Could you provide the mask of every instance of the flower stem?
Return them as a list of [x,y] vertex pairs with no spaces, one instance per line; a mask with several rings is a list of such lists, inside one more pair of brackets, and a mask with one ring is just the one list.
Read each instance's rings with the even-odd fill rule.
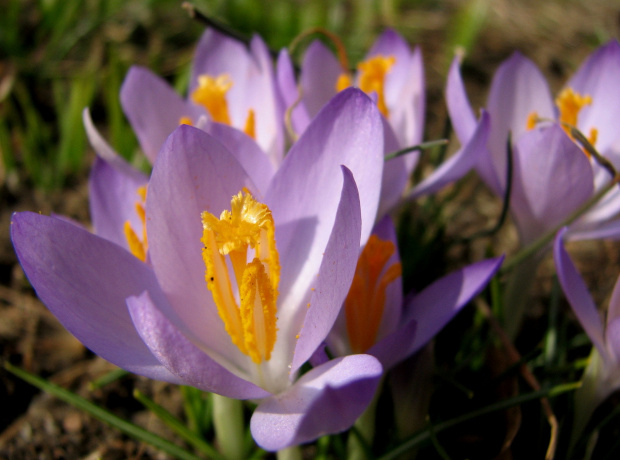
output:
[[243,403],[239,400],[229,398],[215,394],[213,394],[213,420],[217,443],[223,455],[230,460],[241,460],[245,459],[244,436]]

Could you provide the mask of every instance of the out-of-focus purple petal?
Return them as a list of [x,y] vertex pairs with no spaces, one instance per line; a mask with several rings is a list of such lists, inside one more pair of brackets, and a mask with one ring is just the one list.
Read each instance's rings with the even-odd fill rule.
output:
[[416,339],[416,332],[418,328],[418,324],[416,319],[412,319],[403,323],[403,325],[376,342],[367,352],[370,355],[374,356],[379,360],[386,371],[405,359],[418,349],[413,350],[413,344]]
[[558,232],[554,242],[554,257],[558,278],[568,301],[577,317],[588,335],[603,357],[607,355],[605,347],[603,323],[598,313],[595,305],[581,276],[579,274],[563,245],[563,237],[566,231],[566,227]]
[[[214,392],[227,397],[238,399],[261,398],[269,396],[269,393],[253,384],[234,375],[218,364],[184,337],[157,308],[147,291],[139,296],[128,297],[127,304],[131,317],[140,336],[151,351],[163,365],[182,380],[184,384],[193,386],[204,391]],[[161,297],[158,302],[166,302]]]
[[250,423],[252,435],[259,446],[270,451],[276,451],[286,447],[311,441],[323,435],[341,432],[350,427],[366,408],[372,399],[378,385],[382,372],[381,364],[374,358],[368,355],[352,355],[332,360],[308,372],[286,391],[276,396],[265,399],[254,412]]
[[471,170],[480,160],[486,149],[486,144],[489,136],[490,120],[488,113],[483,110],[478,124],[472,136],[464,147],[451,157],[440,165],[441,166],[413,189],[409,196],[411,199],[430,194],[435,193],[446,185],[459,179]]
[[[384,164],[381,186],[381,196],[379,210],[377,214],[379,218],[388,213],[399,203],[401,199],[412,172],[419,159],[419,152],[412,152],[402,156],[388,160]],[[384,150],[386,154],[391,154],[399,150],[401,145],[397,138],[389,122],[382,116],[384,139]]]
[[128,296],[137,295],[146,289],[156,293],[159,289],[154,274],[149,267],[120,247],[66,221],[28,212],[13,214],[11,225],[11,236],[17,256],[26,275],[42,301],[67,329],[80,341],[98,355],[118,366],[140,375],[174,383],[181,383],[179,379],[168,371],[153,355],[136,332],[126,307],[125,300]]
[[473,134],[476,127],[476,118],[473,111],[465,90],[460,71],[460,56],[456,56],[452,62],[448,76],[446,90],[446,102],[451,122],[458,138],[461,143],[466,143]]
[[298,337],[293,356],[291,374],[295,373],[310,357],[316,349],[326,337],[333,325],[349,290],[355,271],[359,252],[361,225],[361,221],[359,197],[353,176],[349,170],[343,166],[342,171],[344,177],[342,194],[332,232],[326,248],[316,280],[315,289],[312,293],[308,309],[301,305],[299,313],[304,322],[298,321],[299,327],[293,327],[293,332],[298,331]]
[[620,366],[620,317],[616,317],[608,322],[605,332],[605,337],[607,349],[608,353],[607,352],[606,358],[613,361],[613,363],[607,363],[617,368]]
[[535,111],[539,117],[554,118],[554,107],[550,92],[545,79],[534,63],[516,51],[512,56],[501,65],[494,76],[488,100],[488,110],[490,114],[492,126],[488,146],[498,179],[503,191],[506,181],[505,175],[506,167],[506,145],[509,131],[513,140],[518,140],[521,135],[526,132],[528,116]]
[[616,318],[620,318],[620,276],[615,284],[609,304],[607,315],[607,325]]
[[340,165],[345,165],[353,174],[359,192],[362,215],[362,242],[367,239],[373,226],[378,204],[383,164],[383,136],[381,119],[377,108],[363,92],[352,88],[339,93],[315,118],[301,137],[293,146],[275,175],[264,201],[272,210],[276,225],[276,238],[282,267],[286,267],[280,278],[280,300],[283,305],[288,297],[295,299],[304,298],[319,269],[323,253],[331,234],[343,182]]
[[306,107],[311,118],[313,118],[336,93],[336,87],[337,81],[343,70],[338,61],[331,51],[321,42],[317,40],[310,44],[305,53],[301,67],[300,81],[303,93],[303,102]]
[[121,156],[117,154],[101,136],[93,124],[88,108],[85,108],[82,113],[82,117],[86,132],[90,143],[97,155],[123,174],[131,177],[135,180],[140,180],[144,175],[126,162]]
[[140,234],[143,225],[137,213],[135,203],[141,200],[137,192],[139,187],[144,186],[147,182],[146,175],[127,175],[122,171],[118,170],[98,156],[90,174],[89,188],[90,204],[90,213],[94,228],[96,234],[123,247],[128,250],[127,240],[124,233],[124,225],[126,221],[130,222],[133,230]]
[[572,141],[557,124],[534,129],[523,134],[518,140],[514,148],[513,167],[513,186],[511,196],[511,207],[521,233],[522,243],[526,244],[560,223],[589,198],[593,192],[592,170],[588,159],[581,149]]
[[596,146],[600,152],[605,153],[608,148],[620,138],[616,121],[620,118],[620,104],[610,101],[620,101],[620,95],[620,56],[620,45],[616,40],[612,40],[591,54],[569,81],[567,87],[571,88],[581,94],[591,96],[592,104],[584,107],[579,113],[578,127],[588,136],[591,128],[596,128],[598,132]]
[[265,153],[253,139],[238,129],[219,123],[211,122],[207,122],[203,130],[216,138],[238,161],[261,192],[260,199],[264,195],[273,176],[275,171],[273,164]]
[[152,173],[146,202],[147,228],[149,239],[149,253],[153,267],[174,312],[161,310],[184,335],[193,342],[231,359],[241,354],[231,341],[218,314],[205,280],[205,266],[202,256],[202,229],[201,212],[206,211],[218,216],[224,209],[230,209],[230,199],[245,187],[255,194],[255,187],[237,160],[214,138],[201,130],[188,126],[179,126],[168,139],[162,148]]
[[503,260],[503,256],[479,262],[454,272],[436,281],[416,295],[412,299],[405,309],[404,321],[417,320],[418,326],[414,340],[409,349],[410,354],[418,350],[430,340],[475,296],[482,291],[499,268]]
[[276,77],[283,101],[285,110],[287,110],[295,104],[297,104],[292,111],[291,116],[292,127],[296,133],[303,133],[311,121],[305,106],[302,101],[298,101],[300,95],[297,87],[297,83],[292,62],[286,49],[283,49],[279,54],[276,66]]
[[144,67],[132,66],[126,76],[120,91],[120,98],[124,113],[128,118],[144,152],[149,160],[154,163],[160,149],[167,137],[179,124],[182,117],[191,117],[194,122],[203,111],[196,106],[188,103],[180,96],[162,79]]

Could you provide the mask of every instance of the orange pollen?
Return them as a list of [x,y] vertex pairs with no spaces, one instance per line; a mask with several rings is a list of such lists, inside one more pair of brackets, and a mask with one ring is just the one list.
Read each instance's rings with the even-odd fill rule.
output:
[[191,99],[197,104],[202,105],[210,115],[213,121],[229,125],[231,124],[226,97],[227,92],[229,91],[233,84],[229,76],[225,74],[215,77],[204,74],[198,77],[198,86],[191,95]]
[[391,241],[382,240],[373,234],[369,239],[358,260],[355,275],[345,302],[345,311],[347,330],[351,348],[354,353],[365,353],[376,341],[378,332],[384,312],[386,291],[387,287],[402,275],[402,267],[400,263],[395,263],[386,268],[387,263],[397,249]]
[[[202,254],[206,269],[205,276],[207,287],[212,295],[220,317],[233,343],[256,364],[269,360],[276,341],[277,303],[280,268],[278,252],[275,243],[275,227],[270,209],[264,204],[257,202],[245,188],[231,199],[231,211],[226,210],[221,213],[219,219],[206,211],[202,213],[203,235],[201,240],[203,244]],[[248,250],[254,251],[249,263]],[[232,268],[232,277],[229,271],[229,264]]]
[[255,113],[253,109],[248,110],[248,115],[246,119],[244,130],[245,134],[254,139],[256,139],[256,130]]
[[140,238],[132,227],[129,220],[124,223],[123,230],[131,253],[136,257],[145,263],[148,249],[148,243],[146,229],[145,202],[146,200],[147,185],[138,188],[137,190],[140,200],[135,202],[135,209],[142,225],[142,234]]
[[527,119],[526,128],[528,131],[534,129],[539,121],[538,113],[535,111],[529,114]]
[[[396,61],[395,56],[389,56],[377,55],[359,63],[357,67],[359,74],[359,88],[367,94],[377,93],[377,105],[382,114],[386,117],[389,117],[389,111],[386,104],[384,87],[386,76],[391,70]],[[338,77],[336,88],[339,92],[353,85],[351,78],[347,73],[343,73]]]
[[179,121],[179,125],[186,125],[193,126],[193,123],[191,118],[186,116],[182,116]]

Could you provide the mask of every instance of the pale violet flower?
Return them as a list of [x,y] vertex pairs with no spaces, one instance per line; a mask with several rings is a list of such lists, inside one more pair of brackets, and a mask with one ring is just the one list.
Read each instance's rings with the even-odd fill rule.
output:
[[[105,198],[99,197],[99,230],[107,235],[97,236],[66,220],[27,212],[12,215],[11,236],[20,263],[40,298],[68,330],[94,352],[124,369],[155,379],[189,385],[233,398],[258,400],[251,422],[251,431],[258,444],[267,450],[277,450],[349,428],[370,402],[382,374],[382,365],[367,353],[333,359],[299,376],[300,368],[328,336],[353,279],[359,248],[371,233],[378,205],[383,161],[382,123],[375,104],[358,90],[347,90],[338,95],[319,113],[264,187],[259,186],[251,158],[235,155],[208,133],[191,126],[179,126],[166,140],[158,155],[144,195],[136,194],[139,205],[123,212],[138,215],[129,225],[137,239],[132,243],[124,230],[128,217],[118,210],[106,209]],[[99,158],[102,174],[110,179],[107,192],[125,202],[133,186],[142,187],[143,179],[114,156],[113,165]]]
[[[610,181],[610,173],[586,153],[570,134],[570,126],[577,128],[587,137],[594,147],[616,167],[620,167],[620,135],[615,125],[620,113],[620,43],[611,41],[594,52],[582,65],[554,100],[542,74],[532,62],[517,52],[502,64],[494,76],[487,104],[492,126],[486,148],[477,166],[480,176],[495,193],[503,197],[506,190],[508,133],[512,133],[513,165],[511,207],[523,244],[527,244],[554,228]],[[620,231],[620,222],[615,218],[620,210],[620,194],[616,187],[568,229],[570,238],[593,238],[617,236]],[[448,108],[456,134],[462,143],[472,138],[476,124],[476,118],[468,100],[460,74],[458,59],[454,60],[450,71],[447,94]]]
[[[421,51],[418,46],[412,51],[404,39],[394,30],[389,29],[380,35],[364,59],[359,63],[355,72],[351,74],[326,46],[318,40],[310,44],[303,58],[299,80],[300,93],[286,50],[281,53],[277,65],[277,79],[285,106],[291,109],[292,128],[300,134],[324,104],[339,91],[350,86],[357,86],[371,96],[382,113],[385,126],[385,154],[390,154],[407,147],[420,144],[423,140],[425,109],[425,77]],[[415,152],[387,161],[384,170],[382,194],[379,216],[389,212],[405,197],[411,199],[436,192],[444,186],[462,177],[477,163],[478,156],[487,140],[488,130],[488,120],[482,120],[476,135],[423,181],[406,193],[405,189],[419,158],[419,152]]]

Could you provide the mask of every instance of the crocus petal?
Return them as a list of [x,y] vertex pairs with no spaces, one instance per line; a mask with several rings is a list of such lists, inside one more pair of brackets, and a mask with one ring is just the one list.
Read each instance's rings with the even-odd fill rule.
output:
[[[260,398],[269,396],[268,392],[234,375],[218,364],[184,337],[157,308],[147,291],[141,295],[127,298],[127,303],[132,319],[139,334],[151,351],[164,366],[186,384],[210,392],[237,399]],[[160,297],[158,302],[165,302],[164,298]]]
[[583,240],[606,239],[613,239],[615,240],[620,239],[620,220],[616,220],[602,224],[593,221],[592,225],[585,225],[583,226],[579,225],[580,221],[575,222],[570,228],[566,238],[568,240]]
[[488,100],[488,109],[492,122],[492,128],[488,144],[493,164],[503,191],[505,184],[506,156],[506,145],[509,131],[513,140],[517,140],[526,131],[528,116],[534,112],[540,117],[550,118],[554,117],[554,109],[551,95],[544,77],[532,61],[515,52],[510,58],[501,65],[494,76]]
[[417,320],[418,326],[415,337],[409,347],[409,355],[418,350],[430,340],[474,297],[484,288],[495,274],[503,261],[503,257],[499,257],[482,261],[454,272],[436,281],[412,298],[405,309],[404,321]]
[[408,197],[412,199],[425,195],[435,193],[446,185],[459,179],[471,170],[480,160],[485,151],[490,129],[490,119],[488,113],[483,110],[481,117],[474,133],[465,146],[447,160],[441,164],[439,168],[415,187]]
[[101,136],[93,124],[88,108],[85,108],[82,113],[82,117],[86,132],[90,143],[97,155],[123,174],[131,177],[135,180],[140,180],[143,176],[142,174],[126,162],[121,156],[117,154]]
[[558,232],[554,242],[554,257],[558,278],[568,301],[584,329],[603,357],[607,356],[604,344],[604,334],[603,324],[595,305],[582,278],[579,274],[563,245],[563,237],[566,231],[565,228]]
[[147,158],[153,163],[161,147],[168,136],[179,124],[182,117],[189,117],[195,122],[202,112],[198,107],[188,103],[179,95],[162,79],[145,68],[133,66],[129,71],[123,83],[120,93],[121,104]]
[[607,348],[607,356],[610,361],[607,364],[616,368],[618,373],[620,370],[620,317],[616,317],[608,322],[605,333],[605,337]]
[[126,308],[125,299],[146,289],[152,292],[158,292],[159,288],[153,272],[147,265],[116,245],[63,220],[27,212],[13,214],[11,225],[11,236],[16,253],[26,275],[35,289],[38,296],[69,332],[94,352],[114,364],[127,370],[150,378],[181,384],[179,379],[162,366],[146,346],[136,331]]
[[303,102],[301,102],[299,92],[292,62],[286,49],[283,49],[279,54],[276,66],[276,76],[279,88],[284,104],[285,110],[290,110],[291,107],[295,105],[291,112],[291,120],[294,131],[298,134],[304,132],[310,122],[310,117]]
[[342,167],[344,179],[342,194],[335,222],[316,280],[316,287],[311,296],[308,308],[300,308],[300,313],[305,316],[302,327],[298,329],[294,327],[299,332],[292,363],[291,374],[295,373],[309,358],[325,338],[331,329],[345,299],[355,272],[359,249],[361,226],[361,221],[359,197],[353,176],[346,167]]
[[465,90],[460,71],[460,56],[456,56],[452,62],[448,76],[446,90],[446,101],[449,114],[452,125],[460,142],[463,143],[467,142],[473,134],[476,128],[476,118],[473,111]]
[[303,376],[287,391],[263,401],[254,412],[250,424],[252,435],[258,445],[267,450],[274,451],[313,440],[323,435],[340,432],[349,428],[362,413],[373,398],[382,373],[381,364],[374,358],[367,355],[354,355],[332,360],[319,367],[313,369]]
[[359,90],[350,88],[340,93],[321,111],[301,137],[293,146],[275,175],[264,201],[271,208],[276,224],[276,238],[280,255],[281,266],[287,269],[281,274],[280,287],[280,304],[287,304],[287,298],[299,299],[304,298],[318,271],[324,251],[331,234],[343,182],[340,165],[345,165],[353,174],[359,191],[362,214],[362,242],[368,238],[373,225],[378,205],[383,161],[383,138],[381,118],[377,108],[367,96]]
[[139,187],[146,185],[148,179],[140,173],[128,175],[112,166],[103,159],[98,157],[91,171],[89,184],[90,212],[94,228],[96,234],[127,249],[128,245],[124,230],[124,223],[129,221],[133,230],[140,234],[143,224],[137,213],[135,203],[141,200],[137,193]]
[[172,134],[163,146],[153,170],[149,186],[146,205],[149,252],[154,269],[173,311],[161,310],[185,336],[202,349],[206,348],[231,360],[241,355],[225,330],[205,281],[205,265],[201,255],[202,246],[201,239],[203,231],[201,213],[206,211],[219,216],[222,210],[230,209],[230,199],[245,187],[254,193],[256,189],[240,164],[217,140],[201,130],[188,126],[180,126]]
[[411,319],[398,328],[375,343],[367,352],[378,359],[385,370],[388,370],[414,353],[418,348],[412,350],[412,344],[416,338],[416,332],[418,328],[418,323],[416,319]]
[[620,79],[620,45],[615,39],[593,52],[566,85],[582,95],[590,95],[592,99],[592,104],[583,108],[579,113],[578,126],[587,137],[591,128],[597,128],[598,134],[596,145],[600,152],[604,152],[615,142],[620,138],[617,127],[617,121],[620,117],[620,105],[609,101],[620,101],[620,87],[617,83]]
[[311,118],[313,118],[336,93],[336,86],[338,78],[344,71],[336,58],[330,50],[321,42],[317,40],[310,44],[305,53],[302,61],[300,77],[300,82],[302,89],[303,102],[306,107]]
[[[404,191],[414,168],[418,161],[420,153],[416,151],[408,153],[405,155],[390,159],[385,161],[381,183],[380,205],[377,214],[378,219],[394,209],[400,202]],[[388,155],[399,150],[401,145],[396,136],[390,124],[386,119],[382,117],[384,137],[384,152]]]
[[204,128],[205,131],[217,139],[237,160],[251,178],[254,184],[262,191],[266,191],[275,171],[273,164],[267,156],[253,139],[241,131],[224,124],[209,121]]
[[557,124],[525,132],[519,139],[514,148],[513,165],[513,185],[511,197],[512,210],[520,230],[523,244],[531,241],[558,224],[588,199],[593,192],[592,170],[588,159],[578,146],[572,141]]

